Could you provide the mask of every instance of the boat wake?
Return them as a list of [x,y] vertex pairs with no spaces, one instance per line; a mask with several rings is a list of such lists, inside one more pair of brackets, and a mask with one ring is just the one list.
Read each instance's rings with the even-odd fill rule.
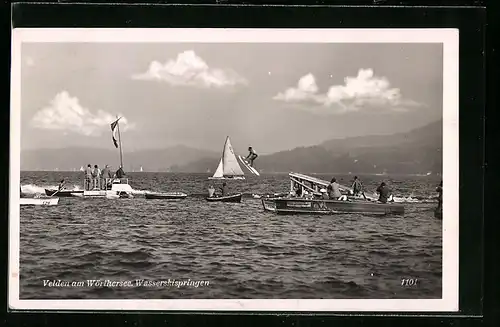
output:
[[[45,189],[52,189],[56,190],[58,187],[58,185],[48,185],[40,186],[32,184],[27,184],[25,185],[21,185],[21,190],[23,193],[30,194],[36,194],[40,193],[41,194],[45,194]],[[82,189],[77,185],[73,185],[73,187],[71,188],[67,186],[63,189],[66,189],[64,190],[77,191]]]
[[144,190],[136,190],[134,189],[130,192],[134,195],[145,195],[147,193],[153,193],[152,191]]

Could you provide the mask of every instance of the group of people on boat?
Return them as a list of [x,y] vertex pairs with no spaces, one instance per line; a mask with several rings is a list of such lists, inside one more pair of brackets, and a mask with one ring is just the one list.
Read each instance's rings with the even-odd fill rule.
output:
[[216,190],[214,186],[212,185],[210,185],[208,189],[209,197],[224,196],[225,196],[228,194],[227,183],[225,182],[223,182],[221,186],[217,189],[221,192],[216,193]]
[[[358,176],[354,176],[351,186],[352,190],[349,194],[343,194],[341,191],[341,187],[334,176],[327,186],[328,187],[320,189],[320,194],[315,194],[318,198],[333,200],[346,200],[348,195],[356,197],[362,197],[366,200],[367,198],[364,191],[363,185],[361,181]],[[381,182],[381,184],[377,187],[376,191],[379,195],[378,202],[387,203],[391,197],[392,191],[385,182]],[[295,196],[302,197],[309,194],[308,193],[301,184],[297,184],[295,190]]]
[[119,183],[121,178],[125,178],[126,175],[121,165],[118,169],[114,174],[110,171],[111,166],[107,165],[101,170],[98,165],[94,165],[93,169],[91,164],[88,164],[85,173],[85,190],[107,190],[116,179]]

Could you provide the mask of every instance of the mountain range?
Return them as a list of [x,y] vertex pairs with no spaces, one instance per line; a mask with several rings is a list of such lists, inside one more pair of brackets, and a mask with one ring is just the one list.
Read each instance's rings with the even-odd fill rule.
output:
[[[442,173],[442,120],[440,120],[408,132],[389,135],[377,135],[328,140],[318,145],[306,147],[299,147],[289,150],[261,156],[255,161],[255,166],[259,171],[271,173],[296,171],[306,173],[381,173],[424,174],[429,172]],[[173,171],[186,172],[204,172],[208,169],[214,170],[217,166],[219,158],[211,158],[207,157],[186,165],[173,167]]]
[[[442,173],[442,120],[440,120],[405,133],[365,136],[329,140],[317,145],[306,147],[300,147],[267,155],[261,155],[255,162],[255,167],[263,173],[270,173],[295,171],[305,173],[391,173],[414,174],[431,172]],[[180,145],[164,149],[155,149],[124,153],[125,171],[139,170],[142,165],[144,171],[196,172],[203,173],[216,170],[220,157],[220,152],[201,150]],[[65,148],[63,149],[47,149],[27,150],[21,152],[21,170],[72,170],[88,164],[97,164],[101,167],[105,164],[111,164],[115,169],[119,160],[118,151],[86,148]]]
[[[101,169],[105,164],[109,164],[113,169],[117,169],[120,161],[118,149],[103,149],[80,147],[73,147],[71,148],[26,150],[21,152],[21,170],[53,170],[70,171],[74,169],[78,169],[82,166],[86,167],[90,163],[93,167],[96,163]],[[142,166],[144,171],[170,171],[171,166],[182,165],[205,158],[214,158],[221,155],[219,153],[191,148],[186,146],[181,145],[162,149],[152,149],[123,153],[124,171],[138,171]]]

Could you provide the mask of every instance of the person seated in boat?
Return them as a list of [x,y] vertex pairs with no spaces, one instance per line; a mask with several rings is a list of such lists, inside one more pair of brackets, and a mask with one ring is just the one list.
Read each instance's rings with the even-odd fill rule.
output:
[[321,196],[319,197],[322,199],[328,200],[330,197],[326,189],[322,188],[323,189],[320,189]]
[[342,195],[340,191],[340,186],[337,182],[336,177],[332,178],[330,183],[327,187],[327,191],[330,199],[334,199],[335,200],[339,199]]
[[442,197],[443,187],[442,180],[438,186],[437,185],[436,191],[438,194],[438,208],[437,206],[436,211],[442,210]]
[[91,189],[92,177],[92,168],[90,164],[89,163],[85,171],[85,190],[89,190]]
[[252,147],[249,147],[248,149],[249,153],[247,157],[244,159],[248,162],[249,162],[250,167],[254,167],[253,166],[254,161],[258,156],[255,152]]
[[302,197],[303,191],[302,186],[300,185],[296,185],[295,190],[295,196],[298,197]]
[[354,175],[354,180],[352,186],[353,191],[353,195],[356,197],[360,195],[362,195],[366,201],[366,197],[363,191],[363,187],[361,182],[356,175],[355,177]]
[[120,165],[118,170],[115,173],[115,177],[119,179],[120,179],[124,178],[126,174],[125,174],[121,165]]
[[102,184],[102,189],[110,189],[111,185],[111,178],[113,177],[111,173],[109,165],[106,164],[104,168],[101,173]]
[[99,170],[98,165],[94,165],[94,169],[92,171],[93,189],[99,189],[99,181],[101,173],[100,168]]
[[220,188],[221,192],[221,196],[223,196],[227,195],[227,186],[226,182],[223,182],[221,187]]
[[382,203],[387,203],[388,200],[391,194],[391,190],[390,189],[386,184],[385,182],[382,182],[378,188],[377,187],[376,191],[379,195],[379,197],[378,201]]
[[208,196],[210,197],[214,197],[215,193],[215,189],[211,184],[208,188]]

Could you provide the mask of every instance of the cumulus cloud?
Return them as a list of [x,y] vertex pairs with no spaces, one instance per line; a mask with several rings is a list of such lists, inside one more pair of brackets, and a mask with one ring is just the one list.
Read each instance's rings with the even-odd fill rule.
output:
[[318,88],[315,78],[312,74],[307,74],[299,79],[298,85],[294,88],[290,88],[283,92],[275,96],[274,99],[279,100],[290,102],[305,101],[318,101],[318,94],[317,96]]
[[[77,133],[87,136],[97,136],[106,131],[110,131],[110,124],[116,119],[116,115],[100,110],[94,113],[82,106],[77,98],[72,96],[66,91],[62,91],[53,98],[48,106],[41,109],[35,114],[31,121],[31,125],[36,128],[54,130]],[[124,116],[120,121],[120,128],[124,130],[135,128],[135,124],[130,123]]]
[[300,78],[297,86],[288,89],[276,95],[273,99],[282,101],[295,103],[306,102],[312,103],[334,109],[331,111],[340,113],[345,112],[359,111],[363,109],[374,108],[383,108],[395,111],[406,111],[409,107],[419,105],[415,101],[404,99],[399,89],[391,87],[387,78],[375,76],[372,69],[360,69],[356,77],[345,77],[343,85],[336,85],[330,86],[327,92],[323,94],[318,93],[319,89],[312,74],[308,74]]
[[246,84],[246,80],[235,72],[230,70],[225,70],[218,68],[210,68],[207,63],[192,50],[188,50],[178,54],[176,59],[167,61],[163,64],[157,61],[151,62],[148,69],[145,73],[133,75],[132,78],[138,80],[149,80],[165,82],[174,85],[183,85],[203,87],[214,87],[218,88],[240,84]]

